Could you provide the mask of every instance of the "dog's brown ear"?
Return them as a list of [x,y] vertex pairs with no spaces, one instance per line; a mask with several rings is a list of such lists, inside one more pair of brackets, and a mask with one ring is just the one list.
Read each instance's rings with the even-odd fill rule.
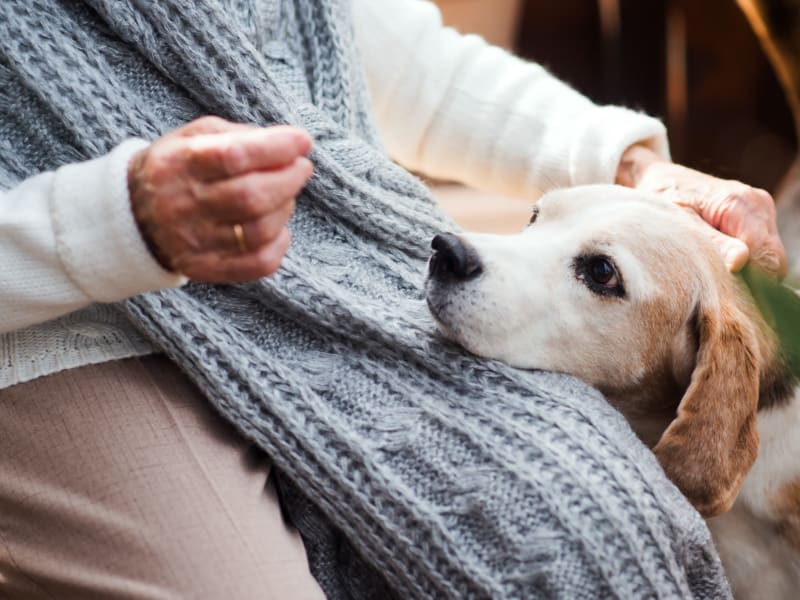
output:
[[732,307],[723,306],[719,310],[707,311],[699,308],[695,314],[699,342],[696,364],[688,387],[679,405],[676,418],[663,434],[654,451],[666,473],[703,516],[710,517],[728,510],[735,499],[745,476],[755,461],[758,449],[757,415],[759,391],[759,369],[756,337],[744,315]]

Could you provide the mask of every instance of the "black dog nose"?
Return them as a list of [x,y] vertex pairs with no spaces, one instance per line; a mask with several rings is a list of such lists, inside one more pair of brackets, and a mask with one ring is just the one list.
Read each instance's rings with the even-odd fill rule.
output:
[[429,262],[429,275],[434,278],[450,278],[465,280],[478,276],[482,271],[482,265],[475,249],[453,233],[443,233],[435,236],[432,241],[431,246],[434,251]]

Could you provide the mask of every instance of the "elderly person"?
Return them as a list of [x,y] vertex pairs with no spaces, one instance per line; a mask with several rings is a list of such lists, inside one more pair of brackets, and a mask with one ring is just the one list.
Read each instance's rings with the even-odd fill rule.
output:
[[533,64],[443,27],[435,7],[419,0],[165,0],[3,1],[0,11],[0,307],[0,595],[9,598],[250,598],[351,597],[490,597],[728,594],[724,578],[703,522],[665,479],[655,460],[596,392],[564,376],[520,372],[462,354],[436,337],[420,309],[420,278],[431,234],[450,225],[415,179],[389,161],[384,149],[407,168],[533,199],[551,187],[611,181],[669,195],[706,219],[731,270],[749,260],[781,276],[786,264],[768,193],[671,164],[664,129],[658,121],[618,107],[598,107]]

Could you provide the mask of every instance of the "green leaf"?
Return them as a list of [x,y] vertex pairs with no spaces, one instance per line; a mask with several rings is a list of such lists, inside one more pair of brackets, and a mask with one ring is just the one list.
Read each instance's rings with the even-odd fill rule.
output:
[[786,282],[780,283],[768,275],[747,265],[740,273],[741,277],[747,285],[756,302],[757,306],[767,322],[775,331],[778,337],[787,367],[795,377],[800,377],[800,295]]

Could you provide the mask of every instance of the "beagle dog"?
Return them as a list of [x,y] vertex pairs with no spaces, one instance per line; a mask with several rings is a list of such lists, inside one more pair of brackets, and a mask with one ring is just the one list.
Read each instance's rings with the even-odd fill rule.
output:
[[778,337],[759,311],[745,283],[728,272],[697,217],[671,203],[627,188],[603,185],[558,190],[542,196],[525,231],[515,235],[441,234],[435,237],[425,286],[428,306],[442,333],[476,355],[500,360],[517,368],[551,370],[573,374],[599,389],[628,420],[642,441],[651,447],[668,476],[708,521],[737,598],[800,598],[800,397],[794,378],[785,364]]

